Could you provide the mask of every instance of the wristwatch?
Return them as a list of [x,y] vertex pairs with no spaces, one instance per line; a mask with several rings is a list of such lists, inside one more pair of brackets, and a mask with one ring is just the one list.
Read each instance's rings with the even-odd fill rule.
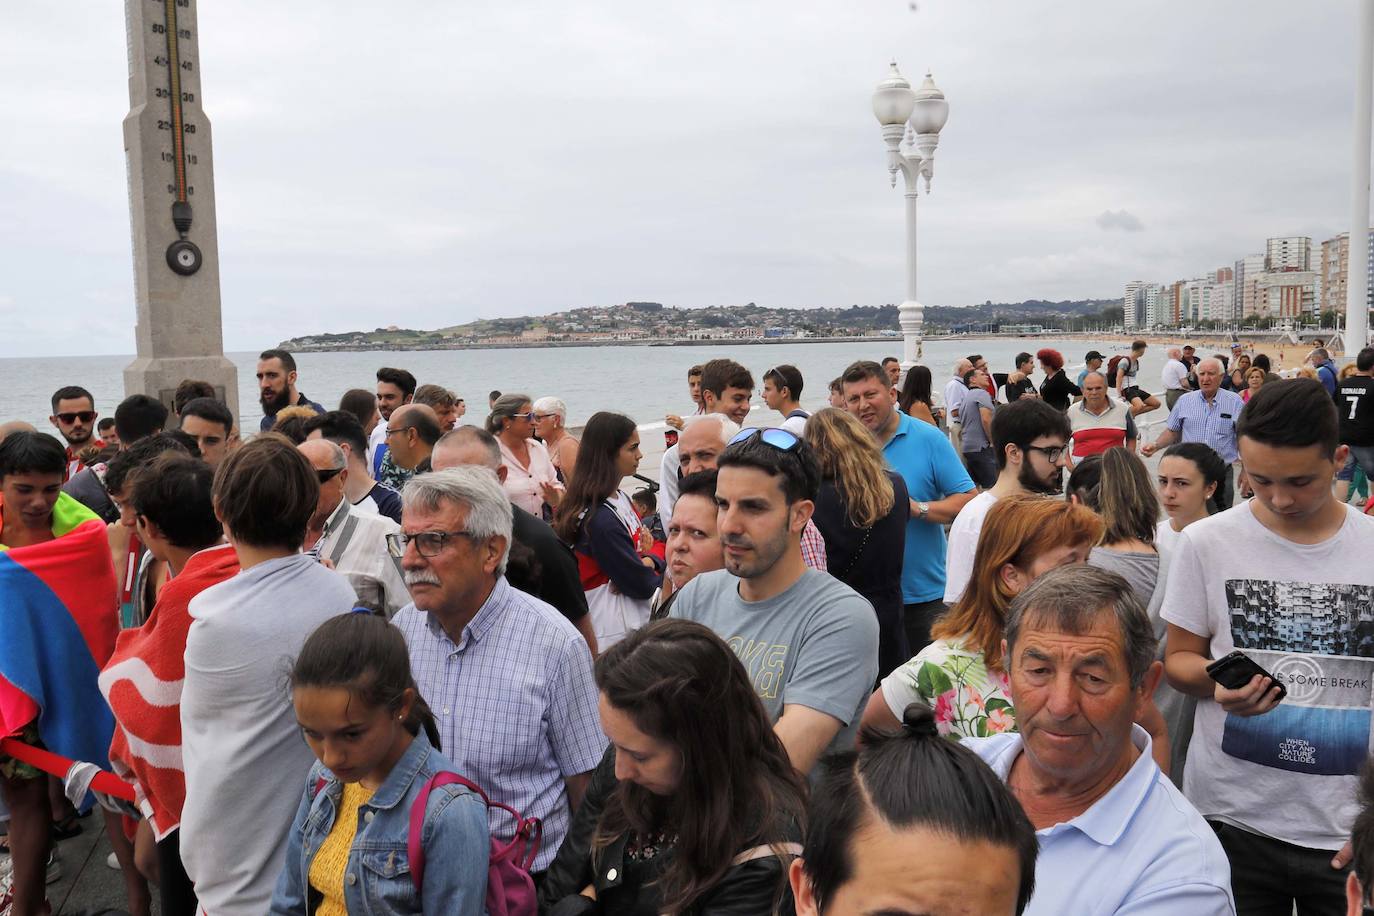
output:
[[928,503],[924,502],[917,502],[917,506],[919,514],[918,519],[923,521],[926,520],[930,507]]

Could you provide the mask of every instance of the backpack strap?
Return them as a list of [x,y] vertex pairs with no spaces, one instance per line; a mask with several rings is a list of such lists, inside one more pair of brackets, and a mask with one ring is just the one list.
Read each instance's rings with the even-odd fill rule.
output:
[[800,843],[791,842],[778,844],[776,848],[770,845],[760,845],[742,852],[731,860],[731,865],[735,866],[764,858],[782,855],[797,857],[802,856],[803,848]]
[[407,848],[411,877],[417,893],[421,892],[425,862],[425,856],[423,842],[423,827],[428,797],[434,789],[447,784],[458,784],[476,793],[489,807],[491,803],[482,789],[472,782],[453,772],[439,772],[430,777],[423,785],[410,810]]

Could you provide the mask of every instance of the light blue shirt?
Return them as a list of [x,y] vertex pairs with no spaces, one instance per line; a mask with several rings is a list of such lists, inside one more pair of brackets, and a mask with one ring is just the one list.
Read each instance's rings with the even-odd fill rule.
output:
[[1167,420],[1167,429],[1181,433],[1181,442],[1201,442],[1213,448],[1229,464],[1239,459],[1235,426],[1245,402],[1235,392],[1219,389],[1211,402],[1207,401],[1202,391],[1187,392],[1178,399]]
[[[899,422],[895,434],[883,447],[884,457],[889,467],[904,478],[911,499],[920,502],[930,502],[973,490],[975,485],[950,442],[935,426],[898,411]],[[911,604],[943,599],[945,590],[946,540],[943,525],[910,517],[907,523],[902,576],[903,603]]]
[[[1036,831],[1039,846],[1034,894],[1024,916],[1107,916],[1112,913],[1139,916],[1234,916],[1229,864],[1213,829],[1153,762],[1149,734],[1135,724],[1131,738],[1140,755],[1123,778],[1086,811],[1069,821]],[[1021,734],[1005,734],[987,738],[964,739],[962,743],[980,755],[1005,783],[1022,746]]]
[[[564,779],[594,770],[608,744],[601,730],[589,648],[577,630],[555,608],[510,586],[503,576],[455,644],[432,616],[410,604],[392,619],[407,641],[414,680],[436,719],[445,755],[463,775],[482,787],[490,798],[543,821],[543,839],[533,871],[548,868],[571,822]],[[492,808],[490,824],[493,835],[509,840],[514,824],[509,814]]]

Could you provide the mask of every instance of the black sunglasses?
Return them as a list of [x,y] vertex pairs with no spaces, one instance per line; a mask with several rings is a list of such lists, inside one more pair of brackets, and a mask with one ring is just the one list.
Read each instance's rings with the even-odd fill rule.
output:
[[323,484],[333,479],[346,469],[341,467],[332,469],[316,469],[317,478],[319,483]]
[[67,412],[56,414],[59,421],[69,425],[79,421],[85,424],[90,424],[97,418],[97,411],[91,410],[89,411]]

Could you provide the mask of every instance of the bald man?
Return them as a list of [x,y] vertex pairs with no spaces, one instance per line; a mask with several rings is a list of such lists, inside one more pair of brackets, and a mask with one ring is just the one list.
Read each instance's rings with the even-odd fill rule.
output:
[[37,432],[36,428],[27,422],[15,420],[0,424],[0,442],[3,442],[6,436],[15,432]]
[[434,447],[443,433],[437,414],[427,405],[411,404],[395,409],[388,421],[385,434],[385,441],[396,465],[412,474],[426,473],[431,469],[431,457]]
[[346,455],[336,443],[321,438],[300,443],[298,449],[314,467],[320,483],[319,501],[307,527],[304,548],[347,578],[357,596],[357,605],[389,618],[411,601],[399,563],[388,551],[387,536],[400,531],[400,526],[391,519],[355,509],[346,497],[348,470]]

